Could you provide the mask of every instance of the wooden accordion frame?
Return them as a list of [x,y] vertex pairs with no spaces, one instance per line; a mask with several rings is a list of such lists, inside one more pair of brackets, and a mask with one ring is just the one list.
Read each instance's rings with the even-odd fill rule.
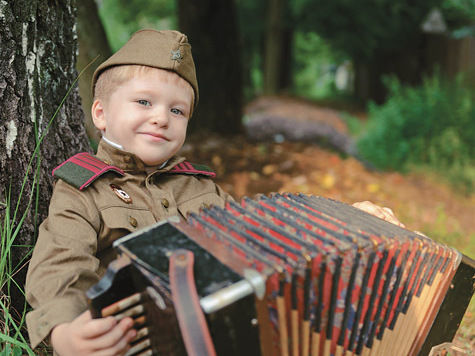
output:
[[244,198],[241,203],[229,202],[225,208],[210,207],[188,217],[187,221],[174,217],[116,241],[114,245],[121,257],[111,263],[105,276],[87,292],[92,313],[96,317],[114,315],[118,318],[133,316],[138,333],[127,355],[289,355],[334,356],[345,355],[427,355],[433,346],[452,340],[474,291],[475,263],[457,251],[421,235],[393,225],[346,204],[325,198],[298,194],[276,194],[269,197]]

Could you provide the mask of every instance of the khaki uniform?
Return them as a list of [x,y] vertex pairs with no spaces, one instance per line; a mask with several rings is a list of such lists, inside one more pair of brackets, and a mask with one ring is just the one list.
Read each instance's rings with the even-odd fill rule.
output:
[[[173,156],[164,167],[159,169],[146,167],[141,160],[134,155],[117,149],[101,140],[96,157],[109,164],[118,167],[126,173],[122,176],[109,172],[98,178],[92,184],[82,191],[60,180],[56,183],[50,205],[48,218],[40,226],[39,236],[28,271],[26,286],[26,298],[34,310],[27,314],[27,324],[32,347],[36,347],[42,340],[48,337],[53,327],[61,323],[70,322],[88,308],[84,292],[97,282],[104,273],[110,261],[114,259],[113,241],[125,235],[174,215],[186,216],[189,212],[198,212],[201,206],[212,204],[222,207],[227,199],[233,199],[209,178],[198,175],[167,174],[174,167],[185,159]],[[131,201],[123,200],[111,187],[112,183],[130,196]]]

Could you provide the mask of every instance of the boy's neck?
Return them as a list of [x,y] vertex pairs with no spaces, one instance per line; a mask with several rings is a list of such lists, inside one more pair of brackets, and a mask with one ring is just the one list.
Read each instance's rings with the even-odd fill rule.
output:
[[[104,136],[102,136],[102,138],[106,143],[115,148],[124,151],[124,150],[123,146],[112,141],[108,139]],[[164,161],[162,164],[158,166],[158,169],[165,167],[169,160]]]
[[123,146],[120,145],[108,139],[104,136],[102,136],[102,139],[108,144],[118,149],[123,150]]

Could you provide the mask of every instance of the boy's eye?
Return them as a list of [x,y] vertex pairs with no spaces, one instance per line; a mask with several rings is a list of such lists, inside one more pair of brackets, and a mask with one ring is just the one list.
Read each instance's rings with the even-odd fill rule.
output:
[[151,106],[151,103],[148,101],[144,99],[141,99],[137,101],[140,105],[149,106]]
[[173,114],[179,115],[183,115],[183,113],[180,109],[174,108],[172,108],[171,111]]

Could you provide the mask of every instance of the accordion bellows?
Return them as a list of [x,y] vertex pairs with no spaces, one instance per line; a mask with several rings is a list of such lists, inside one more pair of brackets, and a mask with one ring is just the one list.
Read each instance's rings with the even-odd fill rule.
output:
[[[145,343],[138,337],[135,344],[147,345],[128,354],[176,354],[185,353],[182,340],[168,350],[162,345],[175,338],[180,338],[171,300],[168,257],[176,248],[191,250],[195,256],[194,279],[218,354],[228,355],[234,354],[327,356],[332,355],[417,355],[421,350],[461,260],[461,254],[424,236],[393,225],[346,204],[325,198],[298,194],[277,194],[244,199],[240,203],[228,202],[225,208],[210,207],[188,217],[187,221],[174,219],[126,237],[117,242],[117,249],[133,261],[145,281],[124,292],[114,292],[114,298],[120,299],[136,292],[148,294],[154,306],[170,317],[148,315],[149,329],[154,329],[153,317],[165,324],[151,341]],[[229,302],[207,309],[206,304],[224,289],[229,290],[239,283],[248,283],[251,294],[242,291],[236,302],[234,314],[225,315],[226,311],[234,309]],[[96,316],[103,316],[105,304],[113,302],[103,295],[114,277],[107,276],[87,293]],[[235,344],[245,343],[248,349],[239,349]],[[252,330],[247,333],[237,329],[243,326]],[[229,332],[219,331],[226,324]],[[241,340],[232,341],[240,334]],[[154,334],[147,331],[143,335]]]

